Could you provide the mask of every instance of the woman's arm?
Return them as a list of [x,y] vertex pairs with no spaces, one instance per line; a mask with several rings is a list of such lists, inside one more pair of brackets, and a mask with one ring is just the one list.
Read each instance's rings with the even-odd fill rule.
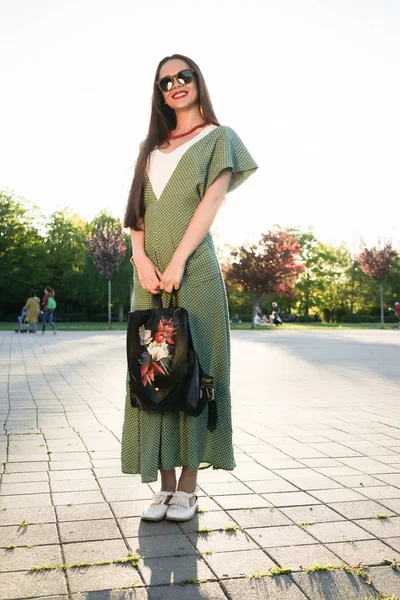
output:
[[165,272],[161,277],[160,285],[160,289],[171,293],[173,289],[178,289],[182,279],[187,259],[196,249],[202,241],[208,232],[224,200],[232,174],[231,169],[225,169],[208,189],[202,200],[199,204],[175,253]]
[[132,245],[133,259],[137,270],[140,283],[145,291],[150,292],[153,294],[160,294],[160,285],[161,273],[148,257],[145,252],[144,245],[144,228],[140,231],[136,231],[132,229],[130,231]]

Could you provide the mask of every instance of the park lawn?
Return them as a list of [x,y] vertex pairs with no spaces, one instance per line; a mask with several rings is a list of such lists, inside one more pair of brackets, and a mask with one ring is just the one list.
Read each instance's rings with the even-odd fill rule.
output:
[[[330,330],[334,329],[349,330],[358,330],[362,329],[369,330],[381,330],[380,323],[359,323],[355,324],[347,323],[330,324],[324,323],[285,323],[281,326],[273,326],[269,325],[256,327],[255,331],[271,331],[314,330]],[[91,322],[56,322],[57,331],[110,331],[108,327],[107,323]],[[0,322],[0,331],[12,331],[18,328],[18,323]],[[230,330],[251,330],[251,324],[249,323],[233,323]],[[127,323],[112,322],[111,331],[127,331]],[[384,329],[388,330],[392,330],[394,323],[386,323]],[[51,326],[47,325],[46,333],[52,333]],[[39,322],[38,333],[41,333],[41,325]]]

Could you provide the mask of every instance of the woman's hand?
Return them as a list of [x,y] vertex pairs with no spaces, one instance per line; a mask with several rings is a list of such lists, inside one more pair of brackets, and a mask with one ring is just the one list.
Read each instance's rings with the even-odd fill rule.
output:
[[179,289],[182,278],[184,273],[186,262],[174,257],[169,264],[160,279],[160,289],[165,291],[168,293],[172,293],[173,290]]
[[161,273],[153,263],[145,254],[135,259],[134,260],[135,266],[137,270],[138,276],[140,283],[144,290],[153,294],[161,294],[160,282],[162,275]]

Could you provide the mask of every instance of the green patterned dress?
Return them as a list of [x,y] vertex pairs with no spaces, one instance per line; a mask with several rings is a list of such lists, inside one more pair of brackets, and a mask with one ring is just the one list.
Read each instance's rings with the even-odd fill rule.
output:
[[[193,469],[211,466],[215,469],[233,470],[235,466],[233,450],[230,391],[230,329],[226,293],[211,234],[209,232],[187,261],[184,274],[178,294],[178,304],[187,310],[193,342],[203,371],[214,378],[219,423],[214,433],[207,430],[207,408],[199,417],[189,417],[183,414],[147,412],[131,406],[129,390],[127,390],[122,442],[122,472],[132,474],[140,474],[145,483],[156,481],[159,469],[168,470],[181,465]],[[209,187],[223,170],[229,168],[232,174],[228,192],[238,187],[258,168],[237,134],[227,126],[207,126],[199,135],[168,154],[156,150],[152,153],[145,182],[145,217],[144,224],[146,253],[160,271],[164,272],[181,240],[197,207]],[[142,289],[134,268],[134,290],[132,310],[146,309],[153,307],[151,294]],[[169,296],[163,294],[163,303],[168,302]]]

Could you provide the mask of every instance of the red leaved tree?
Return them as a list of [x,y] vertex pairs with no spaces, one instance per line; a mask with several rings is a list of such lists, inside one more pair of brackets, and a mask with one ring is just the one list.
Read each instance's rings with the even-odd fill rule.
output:
[[227,281],[239,285],[244,292],[250,292],[253,296],[252,328],[257,304],[263,295],[271,294],[279,297],[284,295],[294,297],[293,287],[297,277],[305,268],[299,258],[301,247],[299,241],[285,229],[276,228],[261,236],[259,243],[252,245],[244,245],[231,252],[232,261],[226,272]]
[[396,251],[392,247],[391,243],[386,243],[382,249],[380,241],[377,246],[370,249],[366,248],[365,245],[358,258],[361,268],[366,275],[379,283],[380,301],[381,328],[384,328],[384,316],[383,293],[383,283],[390,271],[393,259],[396,255]]
[[102,275],[108,280],[108,324],[111,328],[111,280],[123,260],[126,252],[126,247],[121,226],[120,224],[104,223],[106,224],[97,225],[88,239],[88,248],[90,256]]

